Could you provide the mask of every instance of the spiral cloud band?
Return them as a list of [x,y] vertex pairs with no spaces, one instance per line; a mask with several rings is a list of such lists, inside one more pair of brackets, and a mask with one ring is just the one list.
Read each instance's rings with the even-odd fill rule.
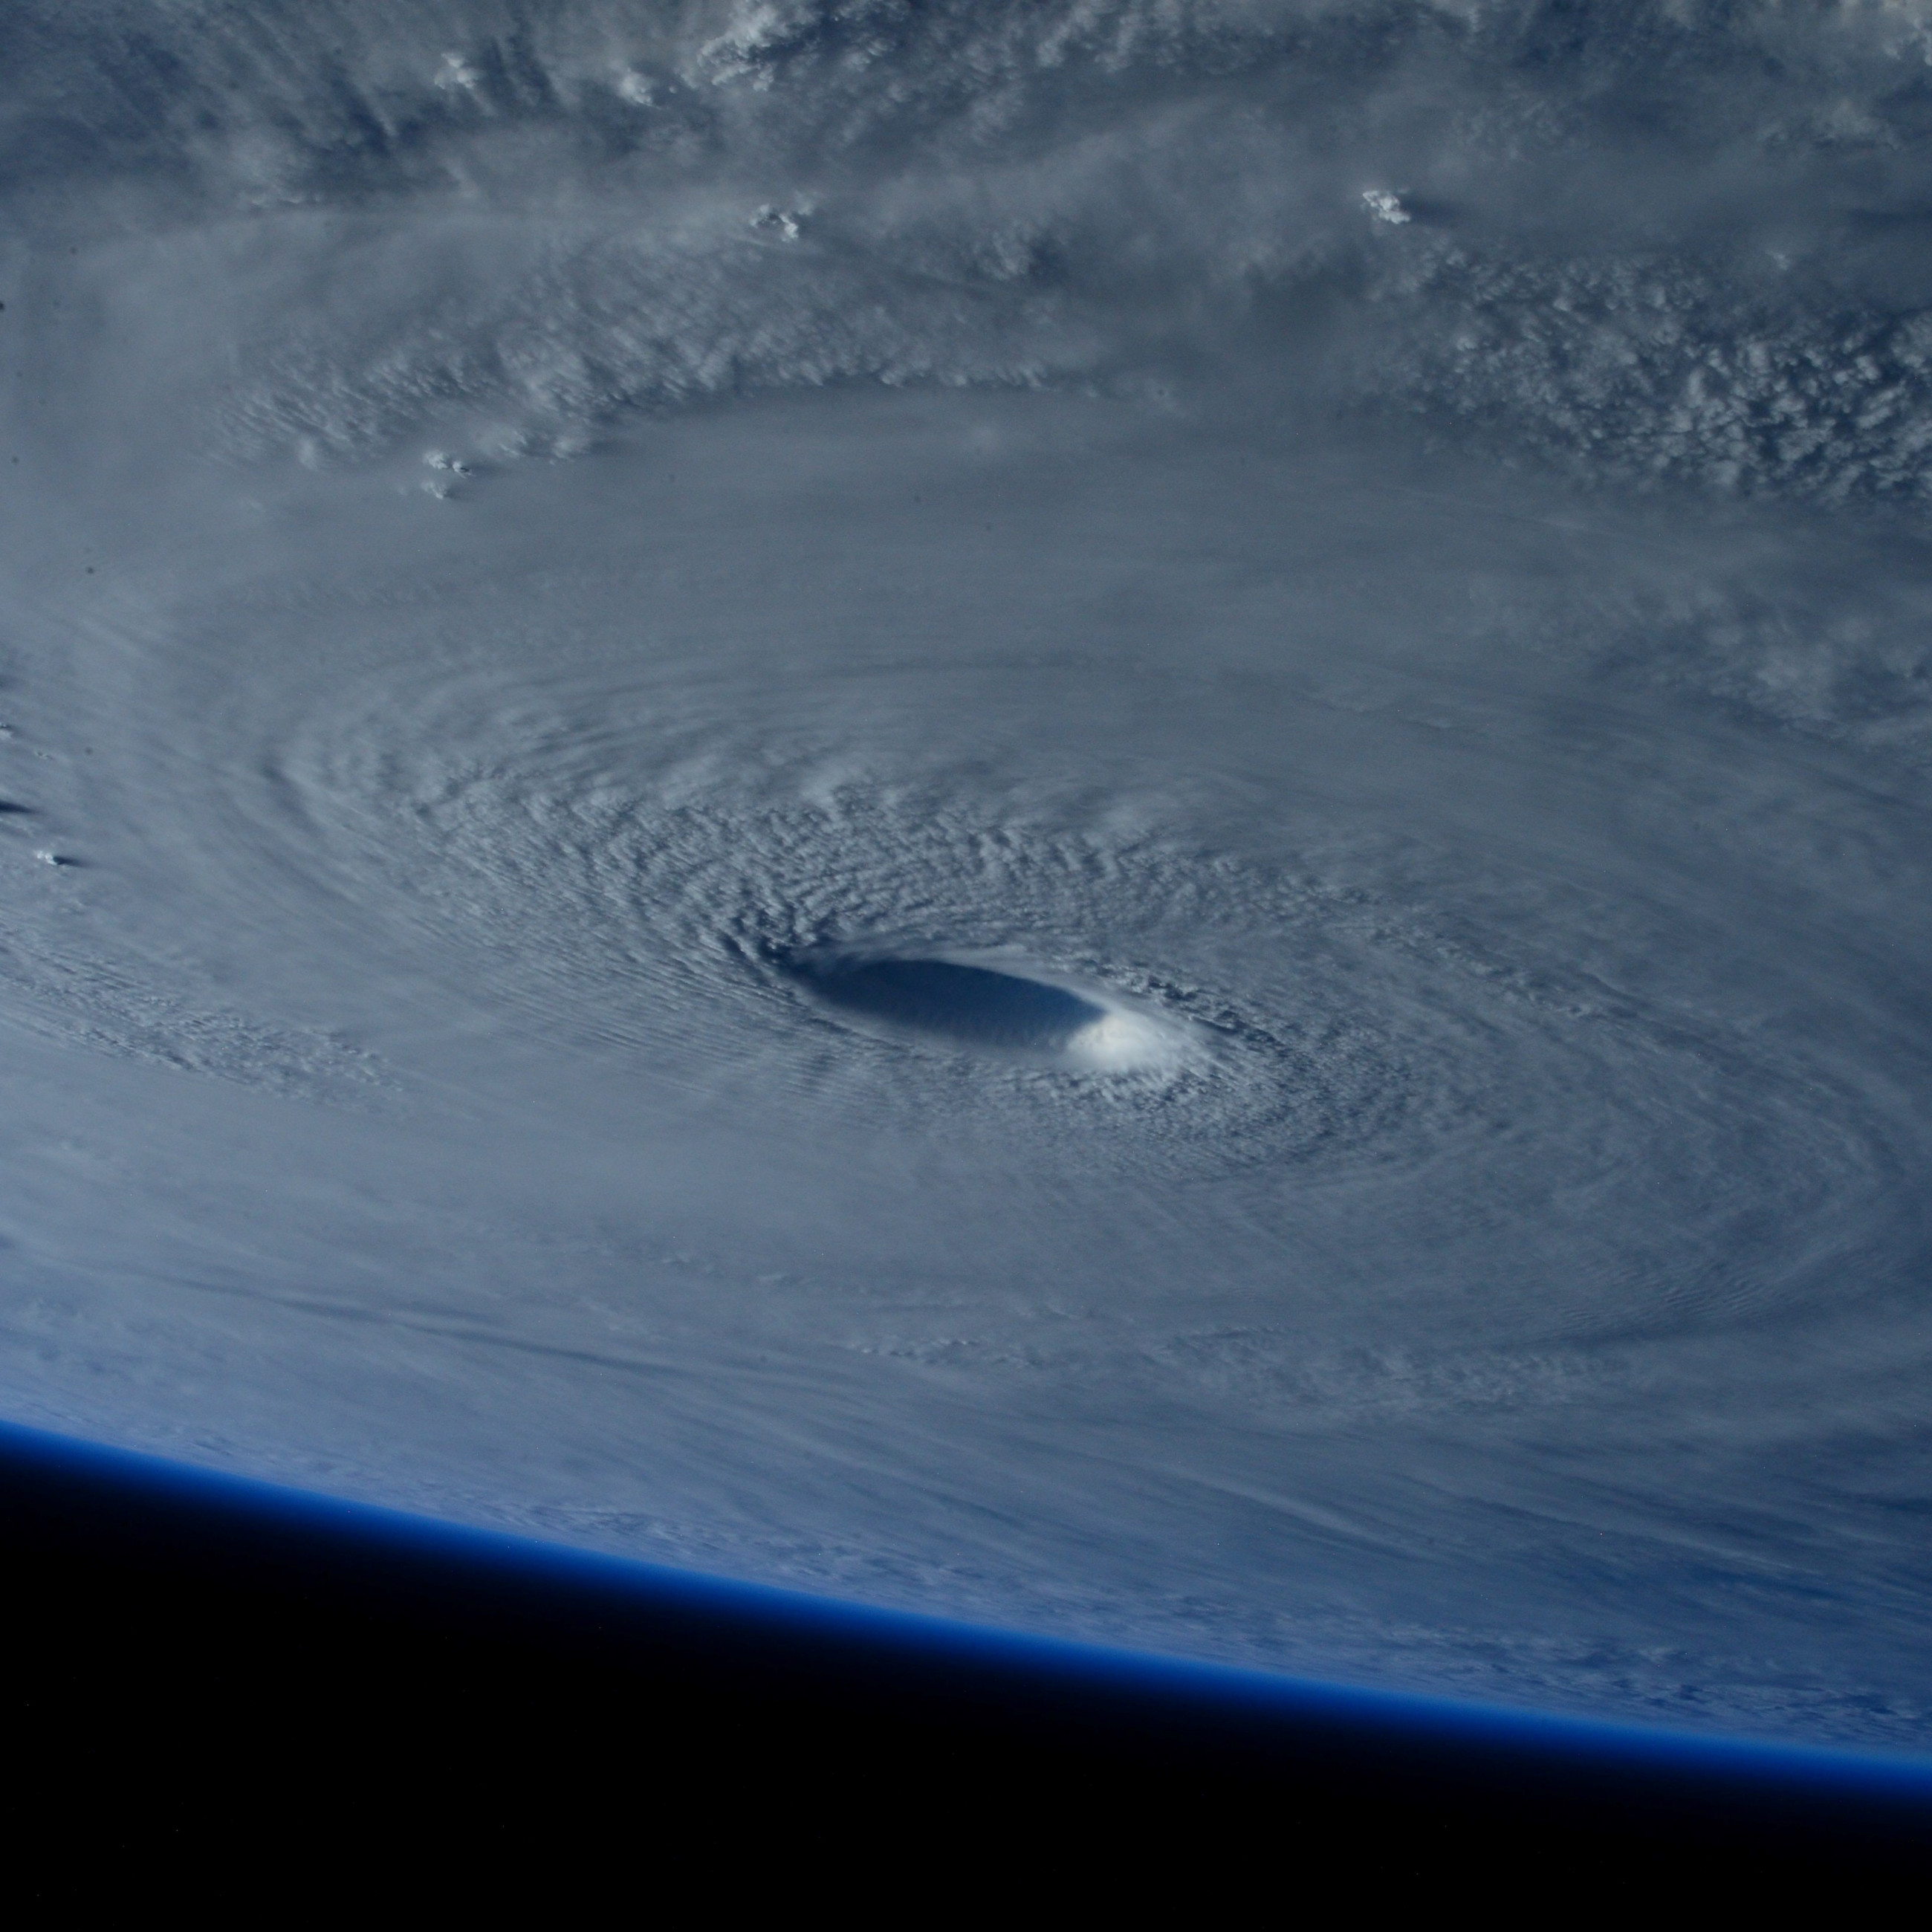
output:
[[0,1392],[20,1420],[597,1547],[1024,1626],[1382,1682],[1778,1735],[1924,1745],[1932,1281],[1932,289],[1924,267],[1932,14],[1912,4],[31,4],[0,26]]

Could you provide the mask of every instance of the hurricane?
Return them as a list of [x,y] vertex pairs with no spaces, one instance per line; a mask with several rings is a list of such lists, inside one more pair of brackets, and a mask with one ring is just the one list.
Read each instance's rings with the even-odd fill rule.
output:
[[14,0],[0,22],[0,1390],[13,1420],[344,1497],[838,1598],[1360,1684],[1766,1737],[1923,1749],[1932,1738],[1932,7],[1906,0]]

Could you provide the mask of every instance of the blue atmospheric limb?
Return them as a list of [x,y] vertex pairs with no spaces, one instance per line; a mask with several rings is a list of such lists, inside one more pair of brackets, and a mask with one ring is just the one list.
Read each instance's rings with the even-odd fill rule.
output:
[[1491,1804],[1580,1805],[1618,1824],[1716,1825],[1882,1851],[1932,1850],[1932,1758],[1768,1744],[1324,1683],[884,1610],[624,1559],[322,1496],[10,1425],[0,1425],[0,1508],[17,1538],[21,1522],[56,1517],[70,1542],[95,1532],[123,1555],[137,1545],[218,1580],[245,1573],[320,1588],[361,1607],[428,1609],[454,1629],[537,1631],[560,1654],[592,1642],[604,1661],[751,1675],[759,1683],[940,1720],[967,1712],[1018,1748],[1036,1732],[1076,1742],[1148,1745],[1264,1778],[1318,1775],[1372,1794],[1381,1785]]

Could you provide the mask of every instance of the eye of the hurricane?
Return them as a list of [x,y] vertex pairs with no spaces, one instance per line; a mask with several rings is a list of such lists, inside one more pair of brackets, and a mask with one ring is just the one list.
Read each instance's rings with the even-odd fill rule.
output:
[[916,1034],[960,1048],[1094,1070],[1126,1070],[1147,1066],[1171,1057],[1177,1042],[1168,1028],[1098,994],[1090,994],[1017,970],[939,957],[838,955],[794,958],[788,970],[823,1003],[844,1017],[896,1033]]

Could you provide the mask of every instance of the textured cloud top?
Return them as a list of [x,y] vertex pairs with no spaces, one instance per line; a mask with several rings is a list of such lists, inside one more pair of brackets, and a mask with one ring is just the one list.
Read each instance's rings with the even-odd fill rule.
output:
[[[225,428],[237,448],[351,454],[448,422],[500,448],[567,442],[625,408],[848,380],[1142,387],[1199,381],[1238,360],[1264,364],[1283,405],[1401,415],[1594,476],[1682,479],[1736,492],[1917,500],[1924,485],[1928,352],[1924,134],[1932,27],[1913,5],[1445,4],[912,5],[906,0],[818,0],[818,4],[633,7],[88,6],[9,10],[3,166],[16,191],[128,224],[229,214],[286,280],[250,330]],[[427,236],[398,218],[399,196],[434,208]]]
[[753,1576],[1179,1651],[1730,1729],[1924,1744],[1932,1142],[1932,563],[1926,532],[1932,342],[1932,14],[1908,4],[26,4],[0,22],[0,1391],[9,1413],[339,1491]]

